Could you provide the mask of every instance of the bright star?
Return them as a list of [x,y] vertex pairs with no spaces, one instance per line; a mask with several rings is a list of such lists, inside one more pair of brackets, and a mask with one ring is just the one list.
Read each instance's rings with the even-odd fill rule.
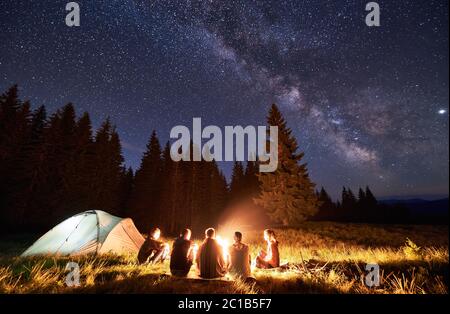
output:
[[448,110],[442,109],[441,109],[437,112],[441,115],[442,115],[448,112],[446,111]]

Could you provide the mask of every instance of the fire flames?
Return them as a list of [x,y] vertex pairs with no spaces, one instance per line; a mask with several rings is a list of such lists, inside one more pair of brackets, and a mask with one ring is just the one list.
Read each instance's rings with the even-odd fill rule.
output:
[[[216,240],[221,247],[222,249],[223,258],[226,264],[229,262],[229,249],[230,243],[227,239],[223,238],[219,235],[217,237],[216,235]],[[199,247],[197,244],[194,244],[192,249],[194,258],[196,258],[198,253]]]
[[223,238],[219,235],[215,237],[217,238],[216,239],[219,244],[222,248],[223,255],[223,259],[224,259],[227,264],[229,260],[229,245],[230,245],[228,240],[224,238]]

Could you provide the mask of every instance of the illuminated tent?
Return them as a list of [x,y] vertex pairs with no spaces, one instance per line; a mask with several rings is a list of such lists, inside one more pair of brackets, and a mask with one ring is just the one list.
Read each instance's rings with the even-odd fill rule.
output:
[[99,210],[89,210],[73,216],[65,220],[46,233],[25,251],[21,256],[26,256],[46,254],[57,255],[78,255],[92,253],[108,253],[108,252],[120,254],[137,252],[145,240],[136,228],[133,222],[130,218],[120,218]]

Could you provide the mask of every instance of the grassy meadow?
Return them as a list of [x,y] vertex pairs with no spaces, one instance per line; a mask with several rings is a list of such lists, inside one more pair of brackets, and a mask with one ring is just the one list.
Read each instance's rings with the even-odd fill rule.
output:
[[[196,268],[192,268],[188,279],[173,278],[170,274],[168,261],[157,265],[137,265],[135,261],[136,256],[122,256],[112,255],[73,257],[42,257],[24,258],[16,257],[36,239],[26,236],[14,236],[0,238],[0,293],[249,293],[253,294],[268,293],[326,293],[377,294],[447,294],[449,281],[448,226],[409,226],[403,225],[387,226],[310,222],[297,229],[276,229],[283,267],[275,270],[262,270],[254,269],[253,274],[256,280],[245,282],[229,280],[217,280],[207,281],[196,278]],[[364,267],[368,263],[376,263],[380,265],[380,286],[369,288],[363,283],[367,272]],[[68,262],[77,262],[80,266],[80,287],[68,287],[65,282],[67,272],[64,268]],[[262,231],[254,231],[249,233],[244,233],[244,242],[250,244],[253,258],[263,248]]]

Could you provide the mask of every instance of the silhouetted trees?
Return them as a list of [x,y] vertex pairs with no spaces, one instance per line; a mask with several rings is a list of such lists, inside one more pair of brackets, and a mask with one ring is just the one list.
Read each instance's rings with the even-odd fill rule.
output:
[[73,214],[92,208],[105,210],[119,215],[131,186],[130,173],[124,170],[119,136],[109,120],[105,121],[97,132],[94,139],[89,114],[85,113],[77,120],[74,107],[69,103],[47,118],[45,106],[41,106],[31,113],[29,103],[19,101],[16,85],[0,96],[0,223],[3,231],[25,231],[44,230]]
[[0,96],[0,226],[2,231],[44,231],[69,216],[88,209],[100,209],[119,216],[131,217],[142,232],[147,232],[152,226],[159,225],[166,233],[175,234],[182,228],[189,227],[200,230],[206,225],[216,225],[217,221],[228,202],[228,187],[225,177],[215,162],[174,162],[170,157],[169,142],[162,151],[156,132],[152,132],[140,165],[135,174],[131,168],[125,168],[119,135],[109,119],[104,120],[94,136],[89,114],[84,112],[77,120],[74,106],[69,103],[47,118],[46,109],[42,106],[31,112],[29,103],[18,100],[18,86],[14,86]]
[[130,201],[131,215],[137,227],[141,229],[145,228],[149,229],[151,225],[158,221],[159,196],[161,191],[162,173],[163,168],[161,152],[161,147],[155,131],[153,131],[151,135],[145,152],[142,158],[141,164],[136,172],[134,189]]
[[318,211],[314,217],[317,220],[329,220],[335,218],[336,214],[337,206],[337,204],[333,203],[333,202],[331,198],[323,187],[322,187],[320,191],[316,193],[317,195],[319,205],[318,210]]
[[347,187],[343,187],[341,197],[341,201],[333,202],[323,187],[321,188],[320,192],[316,192],[319,202],[319,210],[312,220],[319,220],[368,223],[404,223],[409,221],[410,217],[407,209],[400,205],[394,205],[380,204],[377,200],[368,186],[365,189],[359,188],[357,198],[351,189]]
[[274,126],[278,126],[278,168],[274,172],[268,173],[260,173],[258,177],[261,183],[261,192],[255,200],[256,204],[262,206],[266,211],[271,220],[276,223],[281,223],[284,225],[290,225],[297,224],[307,219],[316,213],[318,206],[317,196],[314,192],[315,184],[310,180],[307,169],[307,165],[300,163],[305,153],[299,153],[297,142],[277,106],[274,103],[271,108],[267,119],[268,125]]
[[[73,214],[90,209],[104,210],[119,216],[132,218],[139,229],[144,233],[157,224],[167,234],[176,234],[180,229],[188,227],[198,234],[208,225],[217,225],[219,218],[227,206],[255,200],[255,205],[265,209],[275,223],[296,224],[307,219],[344,221],[361,222],[401,222],[408,213],[402,208],[379,204],[369,188],[359,189],[357,197],[349,187],[343,187],[341,200],[334,203],[324,188],[315,193],[305,165],[301,163],[304,153],[298,153],[297,142],[278,108],[274,104],[269,111],[268,124],[279,126],[279,158],[278,168],[275,172],[259,174],[257,161],[235,162],[229,187],[224,175],[215,162],[200,161],[196,162],[184,161],[174,162],[170,156],[170,142],[161,148],[157,133],[153,130],[136,173],[130,168],[125,167],[119,135],[109,119],[105,120],[94,134],[89,114],[84,112],[78,119],[74,107],[70,103],[48,116],[44,105],[31,112],[30,103],[19,100],[17,86],[13,86],[0,96],[0,231],[44,231]],[[196,148],[191,144],[190,155]]]
[[[202,161],[196,162],[182,161],[174,162],[170,157],[170,147],[168,142],[159,157],[159,162],[156,154],[154,163],[161,165],[161,174],[156,182],[159,184],[158,193],[154,195],[151,201],[137,198],[138,194],[134,192],[131,198],[132,217],[143,232],[155,225],[161,226],[168,234],[174,234],[183,228],[189,227],[197,234],[204,230],[205,225],[217,225],[217,220],[227,203],[228,187],[224,176],[215,162]],[[135,190],[138,191],[138,184],[144,184],[135,179]],[[142,205],[145,210],[138,210]],[[191,158],[193,149],[191,145]],[[144,181],[151,182],[151,180]]]

